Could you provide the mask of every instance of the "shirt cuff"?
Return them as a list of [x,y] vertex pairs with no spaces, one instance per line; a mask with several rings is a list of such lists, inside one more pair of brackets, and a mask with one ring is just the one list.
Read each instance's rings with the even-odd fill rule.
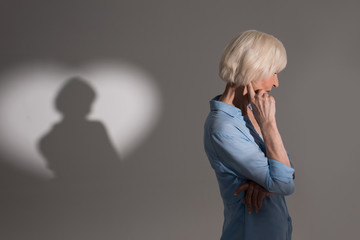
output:
[[268,160],[270,168],[270,173],[271,177],[279,180],[285,183],[289,183],[293,180],[294,176],[293,175],[295,171],[292,167],[290,167],[283,163],[273,159],[269,158],[268,159]]
[[[287,153],[289,160],[290,163],[292,168],[294,169],[294,166],[291,160],[289,153],[287,151]],[[295,170],[293,174],[293,179],[295,179]]]

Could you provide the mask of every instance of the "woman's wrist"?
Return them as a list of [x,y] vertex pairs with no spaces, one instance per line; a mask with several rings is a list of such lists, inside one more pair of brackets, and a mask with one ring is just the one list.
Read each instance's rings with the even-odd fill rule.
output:
[[275,118],[274,119],[263,122],[259,124],[259,126],[263,134],[264,134],[264,132],[270,131],[277,130],[277,126]]

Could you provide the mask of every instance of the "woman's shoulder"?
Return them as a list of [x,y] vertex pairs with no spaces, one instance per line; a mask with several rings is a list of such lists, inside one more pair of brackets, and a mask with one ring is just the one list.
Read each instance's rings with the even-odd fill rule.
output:
[[243,122],[238,119],[236,119],[228,117],[219,117],[209,114],[205,124],[205,130],[208,134],[213,135],[233,136],[234,137],[246,137],[246,134],[243,132],[246,132],[246,127],[245,122]]

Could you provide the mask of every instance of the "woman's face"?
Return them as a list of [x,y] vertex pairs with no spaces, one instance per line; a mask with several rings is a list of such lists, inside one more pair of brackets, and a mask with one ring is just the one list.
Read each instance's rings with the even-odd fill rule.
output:
[[272,87],[278,87],[279,85],[278,76],[277,78],[277,73],[274,73],[273,75],[267,78],[265,78],[261,81],[258,83],[253,82],[253,87],[255,91],[261,89],[266,90],[264,91],[270,92],[272,89]]

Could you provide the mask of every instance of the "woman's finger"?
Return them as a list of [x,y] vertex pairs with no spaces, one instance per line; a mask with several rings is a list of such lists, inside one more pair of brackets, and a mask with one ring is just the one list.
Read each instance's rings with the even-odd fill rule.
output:
[[254,98],[256,93],[255,92],[253,88],[252,83],[250,83],[247,85],[247,89],[248,97],[249,102],[252,102]]
[[250,184],[246,183],[241,185],[236,189],[236,190],[234,194],[236,196],[241,192],[248,189],[249,185]]
[[258,203],[259,209],[262,207],[262,203],[264,198],[266,195],[266,194],[267,193],[263,192],[259,195],[258,199]]
[[245,202],[247,206],[249,214],[250,213],[251,213],[252,208],[251,204],[251,200],[253,192],[253,186],[250,184],[247,190],[245,198]]
[[252,197],[252,201],[256,214],[258,211],[258,200],[257,202],[258,198],[259,192],[260,189],[258,187],[254,187]]
[[268,93],[263,89],[260,89],[258,90],[256,95],[259,96],[263,96],[266,94],[264,93]]

